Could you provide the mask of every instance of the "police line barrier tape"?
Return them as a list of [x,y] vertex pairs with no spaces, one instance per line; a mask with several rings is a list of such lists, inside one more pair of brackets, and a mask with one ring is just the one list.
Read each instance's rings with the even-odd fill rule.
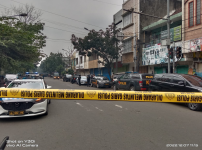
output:
[[121,101],[128,101],[149,102],[169,102],[190,103],[202,103],[202,93],[198,92],[193,93],[177,92],[160,92],[138,91],[116,91],[94,90],[78,90],[56,89],[14,89],[7,88],[3,89],[0,89],[0,100],[1,102],[1,98],[21,98],[26,99],[24,98],[34,99],[32,98],[54,99],[75,100],[75,99],[80,100],[102,100]]

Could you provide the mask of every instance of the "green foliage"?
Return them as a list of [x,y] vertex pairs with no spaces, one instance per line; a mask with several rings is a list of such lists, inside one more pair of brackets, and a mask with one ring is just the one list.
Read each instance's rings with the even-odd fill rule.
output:
[[28,71],[27,69],[35,68],[34,63],[40,61],[41,53],[40,49],[44,47],[46,42],[45,38],[47,37],[43,35],[42,31],[44,27],[44,23],[38,22],[37,22],[33,24],[26,24],[19,21],[13,18],[14,19],[6,18],[0,18],[0,49],[0,68],[3,68],[6,72],[10,72],[15,71],[19,71],[17,72],[24,70],[24,71]]
[[61,73],[65,70],[64,66],[60,64],[61,65],[57,66],[56,70],[61,76]]
[[88,34],[88,36],[86,36],[82,39],[83,38],[79,38],[74,35],[73,34],[71,40],[75,50],[76,48],[80,55],[85,55],[90,56],[94,54],[95,54],[101,58],[103,58],[99,60],[99,63],[103,64],[104,66],[108,68],[108,72],[110,77],[111,77],[110,69],[115,59],[118,59],[121,53],[121,46],[118,46],[120,41],[116,38],[115,39],[115,35],[121,31],[116,29],[114,24],[112,24],[106,30],[106,31],[101,30],[98,32],[97,32],[94,30],[90,31]]
[[66,71],[62,71],[61,75],[63,75],[63,77],[66,73]]
[[68,69],[67,73],[73,75],[74,74],[74,70],[72,69]]
[[44,71],[42,72],[46,72],[51,74],[52,73],[56,71],[58,71],[61,75],[62,71],[64,71],[65,70],[64,65],[65,67],[65,63],[62,59],[62,54],[60,53],[53,53],[51,52],[49,56],[43,61],[42,62],[40,66],[40,69]]

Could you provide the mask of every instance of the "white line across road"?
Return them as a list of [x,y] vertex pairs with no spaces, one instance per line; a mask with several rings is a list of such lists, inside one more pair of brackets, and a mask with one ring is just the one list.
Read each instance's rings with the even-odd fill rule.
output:
[[123,107],[119,105],[115,105],[116,107],[123,108]]

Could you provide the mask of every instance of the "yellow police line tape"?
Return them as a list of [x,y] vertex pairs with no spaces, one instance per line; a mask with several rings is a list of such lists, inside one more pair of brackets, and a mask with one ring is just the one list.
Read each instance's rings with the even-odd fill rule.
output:
[[94,90],[78,90],[56,89],[12,89],[6,88],[1,90],[0,91],[0,101],[2,97],[3,98],[35,98],[52,99],[56,99],[73,100],[77,99],[78,100],[101,100],[122,101],[130,101],[149,102],[168,102],[189,103],[202,103],[202,93],[198,92],[193,93],[177,92],[160,92],[138,91],[116,91]]

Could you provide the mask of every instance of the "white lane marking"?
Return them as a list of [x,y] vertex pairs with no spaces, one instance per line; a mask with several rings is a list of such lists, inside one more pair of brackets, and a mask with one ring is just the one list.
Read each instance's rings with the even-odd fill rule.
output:
[[82,107],[84,107],[79,103],[75,103],[78,105]]
[[90,109],[86,108],[82,105],[79,103],[75,103],[78,105],[85,108],[87,111],[92,111]]
[[116,107],[123,108],[123,107],[119,105],[115,105]]
[[97,107],[94,107],[97,109],[101,111],[104,111],[102,110]]

